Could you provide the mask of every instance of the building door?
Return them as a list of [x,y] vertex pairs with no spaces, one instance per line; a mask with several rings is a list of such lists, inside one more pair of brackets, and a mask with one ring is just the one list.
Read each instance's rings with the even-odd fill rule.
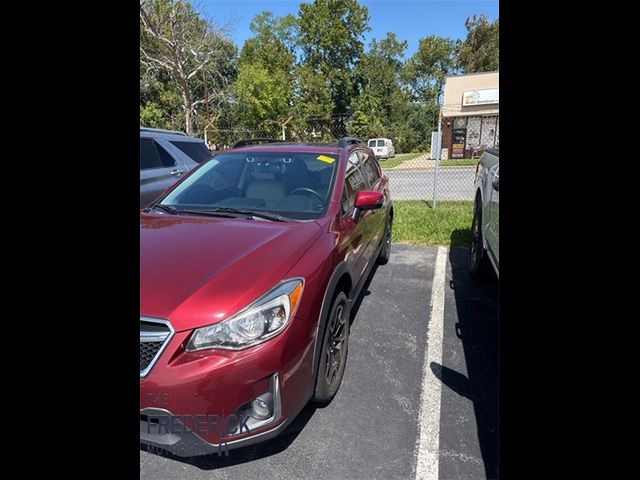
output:
[[467,132],[466,125],[466,117],[459,117],[454,119],[453,137],[452,144],[452,148],[450,158],[463,158],[464,154],[465,144]]

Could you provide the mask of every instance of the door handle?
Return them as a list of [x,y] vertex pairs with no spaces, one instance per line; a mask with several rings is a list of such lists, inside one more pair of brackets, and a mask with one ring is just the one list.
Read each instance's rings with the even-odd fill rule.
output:
[[184,171],[177,169],[174,170],[170,172],[172,173],[169,173],[173,176],[178,176],[185,172]]

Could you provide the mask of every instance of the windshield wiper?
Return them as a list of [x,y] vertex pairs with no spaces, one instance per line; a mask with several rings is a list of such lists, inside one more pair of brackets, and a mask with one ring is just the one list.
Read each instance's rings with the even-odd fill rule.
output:
[[154,208],[157,208],[164,211],[164,212],[169,213],[174,215],[178,215],[179,213],[177,209],[176,208],[169,205],[165,205],[160,203],[157,203],[152,206],[145,209],[144,208],[145,213],[150,211]]
[[230,217],[236,217],[237,215],[228,212],[212,210],[213,209],[180,209],[179,212],[180,214],[195,215],[207,216]]
[[251,217],[261,218],[273,221],[278,221],[282,222],[291,221],[291,219],[274,213],[252,210],[241,209],[229,207],[211,207],[211,208],[184,210],[180,210],[181,213],[198,214],[206,215],[227,214],[230,216],[235,214],[244,215]]

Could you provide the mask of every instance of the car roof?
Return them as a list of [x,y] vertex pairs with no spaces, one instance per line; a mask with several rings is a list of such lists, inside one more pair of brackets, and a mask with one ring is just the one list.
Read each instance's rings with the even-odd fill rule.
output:
[[276,153],[280,152],[303,153],[317,153],[338,154],[340,150],[337,143],[326,144],[310,143],[299,143],[279,142],[277,143],[241,146],[219,153],[240,152],[267,152]]
[[140,128],[140,138],[160,138],[172,141],[191,142],[198,143],[202,143],[205,141],[200,138],[187,136],[187,135],[181,132],[157,129],[145,128]]

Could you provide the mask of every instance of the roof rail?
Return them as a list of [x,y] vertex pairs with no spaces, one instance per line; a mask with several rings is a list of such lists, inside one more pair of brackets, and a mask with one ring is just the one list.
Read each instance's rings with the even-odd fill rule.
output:
[[350,137],[346,136],[348,137],[343,137],[339,140],[338,144],[338,148],[344,148],[348,145],[353,144],[359,144],[363,143],[358,139],[354,137]]
[[140,131],[148,132],[153,133],[159,133],[174,134],[178,135],[187,136],[187,134],[183,132],[179,131],[165,129],[161,129],[145,127],[140,127]]
[[258,138],[243,139],[239,140],[230,145],[229,149],[232,149],[240,147],[249,145],[253,145],[263,143],[274,143],[283,142],[283,140],[276,139],[267,137],[262,137]]

